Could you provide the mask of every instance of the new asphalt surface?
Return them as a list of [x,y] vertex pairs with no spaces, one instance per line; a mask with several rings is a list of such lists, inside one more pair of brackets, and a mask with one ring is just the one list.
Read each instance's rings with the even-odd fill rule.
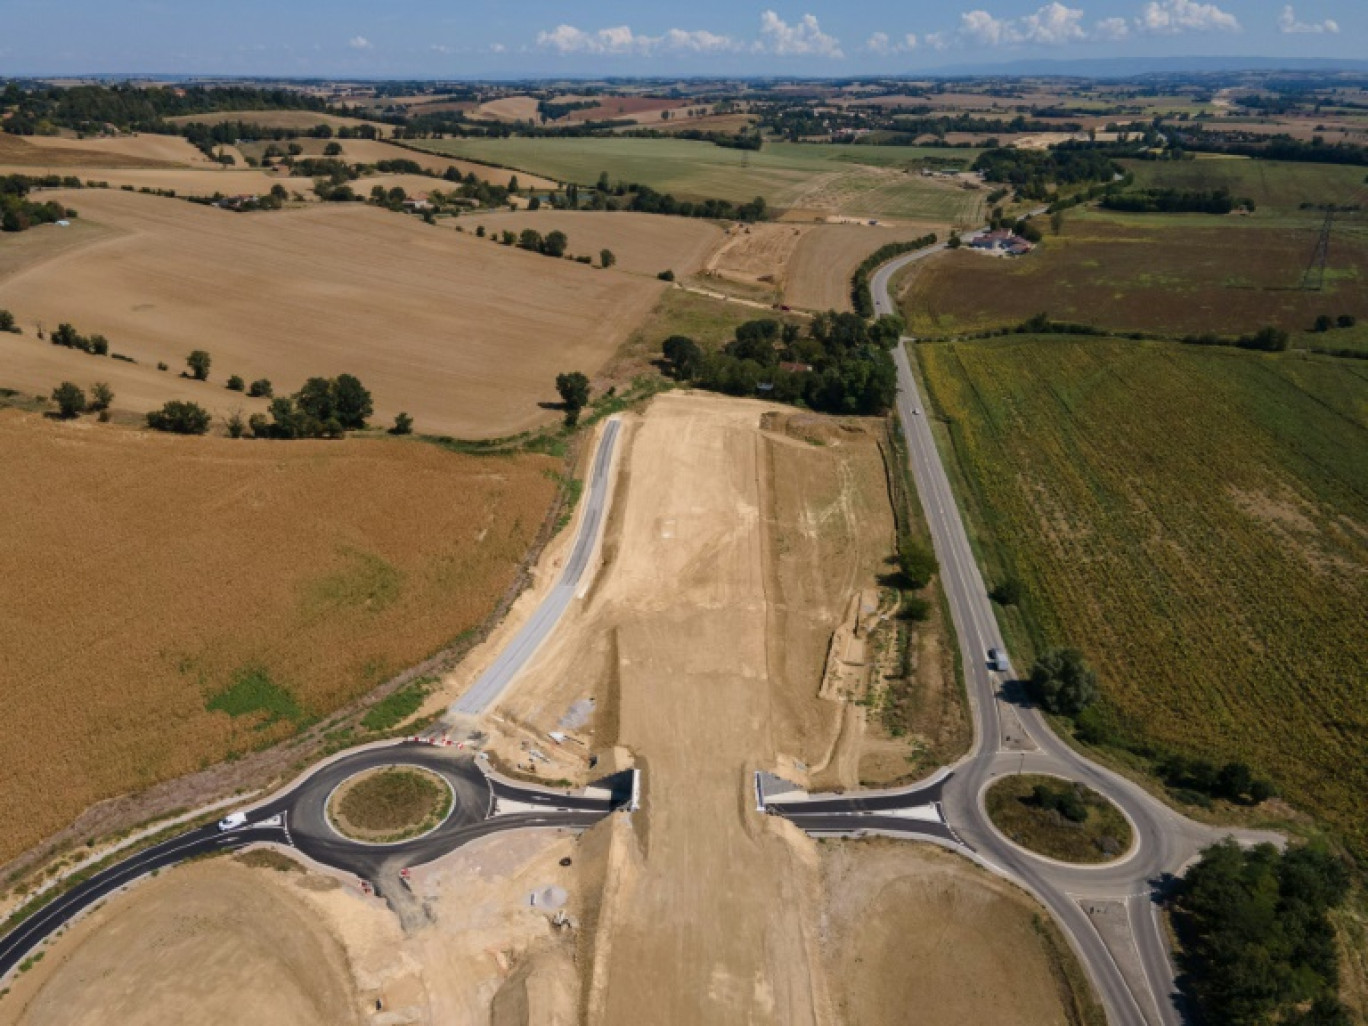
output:
[[[578,794],[521,784],[493,775],[468,752],[448,747],[403,742],[391,745],[372,746],[328,760],[281,793],[250,809],[246,825],[222,832],[214,823],[188,831],[130,856],[97,873],[48,904],[0,938],[0,980],[23,961],[42,941],[87,909],[141,877],[189,859],[265,841],[293,847],[315,861],[366,880],[379,895],[394,888],[400,869],[430,862],[479,837],[503,830],[537,827],[587,828],[617,809],[632,806],[633,771],[617,774]],[[387,846],[347,840],[332,829],[325,815],[328,798],[339,784],[355,774],[388,765],[413,765],[437,773],[450,785],[453,796],[451,812],[439,826],[423,836]],[[490,667],[451,710],[471,714],[482,712],[502,694],[553,628],[573,598],[601,535],[609,490],[611,462],[621,422],[610,418],[598,447],[584,511],[570,558],[551,593]],[[500,812],[500,800],[516,811]]]
[[[973,750],[946,777],[877,796],[852,795],[770,803],[770,808],[815,833],[883,833],[944,843],[950,833],[950,843],[996,872],[1024,886],[1052,911],[1086,968],[1114,1026],[1174,1026],[1182,1020],[1174,972],[1156,910],[1167,884],[1207,845],[1231,833],[1245,841],[1282,840],[1278,835],[1260,832],[1216,830],[1185,819],[1135,783],[1089,761],[1055,735],[1041,713],[1027,702],[1011,669],[998,673],[988,665],[988,649],[1007,651],[936,444],[931,421],[908,358],[905,339],[894,352],[899,384],[897,407],[919,496],[927,519],[960,647],[974,724]],[[982,794],[996,778],[1018,772],[1044,773],[1082,782],[1114,802],[1131,821],[1136,839],[1131,851],[1109,864],[1078,866],[1052,861],[1019,848],[997,831],[987,816]],[[878,269],[870,282],[877,314],[896,314],[889,283],[898,270],[947,248],[942,244],[893,259]],[[1097,925],[1103,915],[1111,917],[1105,931]],[[922,810],[919,816],[893,814]]]

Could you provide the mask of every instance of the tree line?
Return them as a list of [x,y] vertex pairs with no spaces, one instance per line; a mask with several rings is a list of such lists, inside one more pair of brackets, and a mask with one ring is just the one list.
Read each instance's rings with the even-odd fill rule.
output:
[[69,177],[47,176],[38,178],[21,175],[0,176],[0,230],[7,232],[20,232],[35,226],[73,218],[77,216],[75,211],[54,200],[40,201],[28,199],[31,189],[37,186],[80,188],[80,181]]
[[1181,190],[1173,188],[1151,188],[1125,192],[1108,190],[1103,194],[1100,204],[1102,208],[1115,211],[1139,213],[1173,213],[1192,212],[1224,215],[1232,212],[1237,205],[1252,212],[1255,207],[1253,199],[1241,199],[1237,202],[1226,186],[1211,190]]
[[936,233],[931,233],[914,240],[889,243],[876,250],[864,259],[853,274],[851,281],[851,300],[856,313],[864,317],[871,317],[874,313],[874,304],[869,285],[869,275],[882,264],[900,255],[934,245],[937,241]]

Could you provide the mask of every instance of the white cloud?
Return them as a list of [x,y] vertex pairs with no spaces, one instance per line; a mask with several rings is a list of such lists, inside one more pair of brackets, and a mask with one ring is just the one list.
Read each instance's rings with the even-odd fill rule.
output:
[[589,32],[563,23],[552,31],[538,33],[537,42],[538,47],[554,50],[562,54],[582,53],[619,55],[624,54],[647,54],[662,50],[677,52],[712,53],[735,50],[738,46],[731,38],[704,30],[690,31],[672,28],[659,37],[636,33],[628,26],[616,26]]
[[1278,19],[1279,30],[1284,34],[1337,34],[1340,30],[1338,23],[1332,19],[1326,19],[1320,22],[1308,23],[1299,21],[1296,17],[1293,6],[1289,4],[1283,8],[1282,12]]
[[490,44],[488,48],[489,52],[496,54],[501,54],[506,52],[507,48],[503,43],[497,42]]
[[372,44],[368,39],[363,36],[358,35],[351,38],[348,42],[348,46],[355,50],[368,50],[373,48]]
[[945,33],[938,32],[923,35],[922,42],[926,47],[934,50],[941,51],[947,49],[949,45],[949,41]]
[[961,34],[978,45],[991,47],[1026,44],[1053,46],[1086,40],[1088,36],[1082,25],[1084,13],[1081,9],[1067,7],[1057,0],[1053,0],[1032,14],[1014,19],[1000,19],[983,10],[972,10],[961,15]]
[[1094,28],[1093,37],[1101,41],[1116,41],[1124,39],[1129,35],[1130,29],[1129,25],[1125,19],[1120,17],[1111,17],[1099,21]]
[[1212,3],[1201,3],[1194,0],[1153,0],[1145,6],[1136,22],[1137,28],[1146,32],[1164,34],[1175,34],[1187,31],[1222,31],[1237,32],[1242,29],[1237,18]]
[[892,40],[888,34],[883,32],[874,32],[865,44],[865,49],[879,56],[888,56],[899,53],[905,53],[916,49],[918,45],[918,37],[912,33],[905,34],[900,42]]
[[795,24],[786,23],[772,10],[766,10],[761,17],[760,39],[751,48],[756,52],[768,53],[780,56],[819,56],[841,60],[844,56],[838,39],[821,31],[817,18],[811,14],[806,14]]

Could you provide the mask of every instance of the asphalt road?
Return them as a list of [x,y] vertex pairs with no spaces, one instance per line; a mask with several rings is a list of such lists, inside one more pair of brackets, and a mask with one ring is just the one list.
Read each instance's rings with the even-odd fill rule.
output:
[[[1213,829],[1185,819],[1131,781],[1090,762],[1055,735],[1042,715],[1025,700],[1012,672],[995,673],[987,663],[988,648],[1007,651],[933,434],[932,421],[920,393],[903,344],[894,351],[899,386],[897,409],[907,443],[911,467],[940,565],[940,577],[958,636],[974,725],[973,750],[943,779],[878,796],[847,795],[793,804],[777,801],[770,807],[815,833],[876,832],[944,841],[937,823],[892,815],[934,803],[954,844],[991,869],[1027,888],[1051,910],[1089,972],[1113,1026],[1172,1026],[1182,1021],[1172,966],[1157,915],[1157,904],[1167,883],[1207,845],[1232,832],[1244,840],[1281,840],[1274,834]],[[1048,860],[1016,847],[994,828],[983,806],[983,792],[997,777],[1016,772],[1046,773],[1080,781],[1111,799],[1130,819],[1137,840],[1128,854],[1102,866],[1074,866]],[[947,248],[942,244],[893,259],[876,271],[871,282],[877,314],[895,313],[889,283],[898,270]],[[1094,924],[1109,916],[1105,930]]]
[[613,418],[607,421],[596,455],[588,491],[583,500],[586,506],[574,546],[560,578],[533,614],[489,667],[449,710],[453,713],[474,716],[484,712],[506,689],[526,665],[553,629],[572,601],[600,537],[605,517],[612,459],[621,423]]

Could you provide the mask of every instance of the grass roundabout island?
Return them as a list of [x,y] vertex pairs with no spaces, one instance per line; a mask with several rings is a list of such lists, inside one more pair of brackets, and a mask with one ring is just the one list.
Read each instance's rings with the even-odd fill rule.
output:
[[992,784],[985,795],[986,811],[997,829],[1020,847],[1049,858],[1072,863],[1102,863],[1116,860],[1129,851],[1133,841],[1133,828],[1120,809],[1098,793],[1079,783],[1047,775],[1024,774],[1005,777]]
[[340,784],[328,799],[326,812],[329,825],[340,835],[351,840],[373,844],[391,844],[413,839],[428,833],[440,826],[450,814],[453,803],[453,792],[447,781],[434,772],[412,765],[391,765],[362,772]]

